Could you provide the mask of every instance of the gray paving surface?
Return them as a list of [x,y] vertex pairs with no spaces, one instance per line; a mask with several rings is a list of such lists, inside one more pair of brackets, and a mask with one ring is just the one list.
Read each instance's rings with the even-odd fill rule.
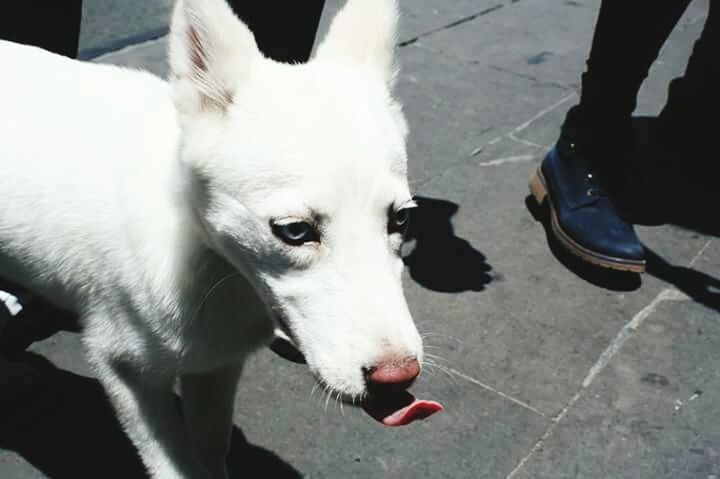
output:
[[146,36],[154,36],[167,27],[168,16],[172,0],[83,0],[83,19],[81,28],[80,45],[81,57],[86,58],[126,45],[134,41],[136,42]]
[[[340,408],[311,393],[312,382],[303,367],[287,363],[266,352],[254,357],[237,398],[236,433],[231,464],[235,477],[320,478],[538,478],[719,479],[720,467],[720,240],[675,226],[639,227],[639,235],[653,253],[648,273],[639,283],[610,288],[603,278],[583,275],[550,252],[544,229],[526,205],[528,170],[554,140],[564,114],[577,99],[577,82],[584,65],[599,1],[487,0],[404,0],[400,55],[403,71],[398,87],[411,123],[411,180],[425,212],[413,241],[406,283],[410,304],[437,364],[419,381],[418,392],[443,402],[448,410],[426,422],[399,430],[382,430],[357,411]],[[32,347],[59,369],[45,368],[56,383],[54,410],[38,417],[33,438],[19,441],[0,453],[0,478],[136,477],[138,465],[81,356],[77,335],[62,333]],[[664,103],[668,81],[683,71],[690,50],[703,25],[706,2],[695,1],[673,35],[641,92],[638,115],[656,115]],[[165,41],[160,39],[102,57],[99,61],[129,65],[166,74]],[[338,7],[336,0],[328,6],[328,15]]]

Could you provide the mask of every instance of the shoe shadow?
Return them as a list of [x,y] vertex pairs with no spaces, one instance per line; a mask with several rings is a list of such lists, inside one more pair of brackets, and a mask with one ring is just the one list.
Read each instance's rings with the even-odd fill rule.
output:
[[411,252],[403,257],[412,279],[425,288],[438,292],[453,293],[468,291],[483,291],[487,285],[493,281],[492,268],[488,263],[486,257],[466,240],[455,235],[451,219],[459,211],[459,205],[449,201],[416,196],[418,208],[413,210],[406,238],[409,242],[414,241],[415,245]]
[[[17,427],[0,427],[0,448],[14,451],[45,476],[57,479],[93,479],[100,477],[111,479],[138,479],[148,477],[135,449],[123,431],[98,381],[59,369],[43,357],[32,353],[26,353],[17,358],[39,373],[44,381],[41,397],[28,398],[26,406],[14,411],[4,411],[6,405],[0,404],[1,414],[12,414],[12,423]],[[248,443],[240,429],[233,430],[232,447],[228,462],[231,477],[270,477],[284,479],[296,479],[302,477],[298,471],[271,452]]]
[[619,271],[607,268],[600,267],[583,260],[570,252],[558,242],[554,234],[550,222],[550,214],[547,200],[539,205],[532,195],[528,195],[525,200],[526,207],[536,221],[541,223],[545,231],[548,244],[551,252],[560,263],[578,277],[594,285],[608,290],[626,292],[637,290],[642,285],[641,275],[636,273]]
[[696,302],[714,310],[720,312],[720,280],[704,273],[685,267],[671,265],[665,260],[653,251],[646,248],[647,268],[648,273],[672,285]]
[[671,224],[706,235],[720,236],[720,217],[717,213],[717,179],[720,174],[720,164],[717,145],[711,145],[712,139],[704,137],[694,138],[683,143],[674,138],[669,138],[661,133],[659,117],[637,117],[632,120],[636,136],[636,145],[632,163],[633,197],[632,218],[635,223],[646,225]]

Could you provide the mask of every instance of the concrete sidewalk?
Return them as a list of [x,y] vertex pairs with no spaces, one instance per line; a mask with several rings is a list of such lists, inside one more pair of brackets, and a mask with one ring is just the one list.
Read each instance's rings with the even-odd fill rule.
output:
[[[304,367],[286,363],[267,351],[254,358],[238,393],[232,469],[235,477],[310,478],[540,478],[720,479],[720,240],[672,225],[638,230],[650,253],[648,275],[619,282],[585,276],[558,260],[548,246],[545,231],[526,204],[528,171],[555,139],[565,111],[577,101],[577,84],[588,50],[600,0],[402,0],[403,24],[399,57],[403,69],[397,90],[404,102],[412,130],[410,146],[412,183],[422,205],[406,282],[411,308],[426,339],[431,363],[416,389],[425,397],[442,401],[447,411],[421,424],[398,430],[381,429],[358,411],[340,407],[311,392],[313,383]],[[81,356],[77,335],[62,332],[32,348],[53,363],[42,366],[56,386],[55,411],[40,415],[32,437],[1,445],[13,451],[0,451],[0,478],[132,478],[141,469]],[[683,72],[692,45],[703,27],[708,0],[694,2],[662,53],[642,91],[637,115],[654,116],[663,108],[669,80]],[[148,69],[165,75],[165,38],[104,56],[98,60]],[[338,7],[333,0],[325,17]]]

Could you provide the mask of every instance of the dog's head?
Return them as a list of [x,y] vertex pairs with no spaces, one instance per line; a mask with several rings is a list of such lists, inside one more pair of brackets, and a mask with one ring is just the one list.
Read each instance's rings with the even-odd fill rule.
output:
[[192,207],[208,243],[254,283],[305,356],[310,368],[332,391],[353,399],[368,393],[368,384],[409,385],[417,374],[423,356],[421,339],[409,312],[401,285],[402,261],[399,252],[410,209],[414,206],[407,181],[405,138],[408,130],[400,107],[390,94],[395,73],[393,57],[398,8],[394,0],[351,0],[336,17],[327,36],[310,63],[286,66],[262,57],[248,28],[235,16],[223,0],[181,0],[174,14],[171,38],[172,83],[176,106],[180,112],[183,138],[180,155],[192,185]]

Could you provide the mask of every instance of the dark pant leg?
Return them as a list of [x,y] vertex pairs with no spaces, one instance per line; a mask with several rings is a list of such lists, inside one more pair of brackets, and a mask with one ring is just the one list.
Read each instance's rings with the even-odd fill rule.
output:
[[250,28],[254,34],[260,50],[268,57],[280,62],[291,63],[299,63],[306,62],[311,54],[325,0],[289,0],[280,2],[269,0],[228,0],[236,13]]
[[47,50],[73,58],[77,56],[82,12],[82,0],[25,0],[17,1],[5,0],[8,4],[0,12],[0,39],[41,47]]
[[615,117],[629,117],[635,109],[637,94],[660,50],[688,6],[691,0],[603,0],[595,30],[591,51],[587,64],[587,70],[582,79],[581,105],[587,111],[604,116]]
[[720,134],[720,128],[715,120],[720,107],[720,6],[717,0],[711,0],[708,15],[701,37],[697,40],[683,76],[672,81],[669,92],[668,101],[660,116],[660,137],[667,146],[675,150],[687,151],[710,147],[714,150],[714,138]]

